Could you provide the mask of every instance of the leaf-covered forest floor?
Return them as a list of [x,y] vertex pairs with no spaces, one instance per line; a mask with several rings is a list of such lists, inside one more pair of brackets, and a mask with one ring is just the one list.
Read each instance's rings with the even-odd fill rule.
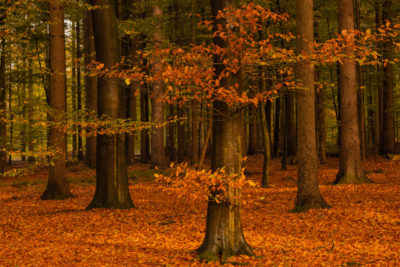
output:
[[[24,177],[8,179],[0,178],[0,266],[57,266],[61,265],[76,266],[105,266],[188,265],[207,265],[196,259],[195,249],[201,244],[204,235],[206,212],[206,201],[193,199],[189,194],[177,199],[178,189],[164,189],[153,182],[147,166],[139,165],[130,168],[130,192],[136,208],[129,210],[112,210],[102,209],[89,211],[85,210],[94,192],[94,171],[79,165],[71,165],[68,173],[74,198],[60,201],[43,201],[39,199],[46,185],[47,173],[45,169]],[[331,185],[337,171],[338,159],[329,159],[329,163],[320,167],[319,174],[322,194],[333,208],[326,210],[313,210],[303,213],[291,213],[296,195],[296,166],[290,165],[286,171],[281,170],[279,160],[273,160],[271,172],[271,189],[246,187],[243,191],[242,219],[245,235],[258,257],[235,257],[228,259],[231,264],[258,266],[270,265],[275,266],[342,266],[375,265],[400,266],[400,162],[390,161],[382,158],[368,159],[364,164],[364,169],[376,184],[360,185]],[[258,182],[261,177],[262,155],[248,157],[249,178]]]

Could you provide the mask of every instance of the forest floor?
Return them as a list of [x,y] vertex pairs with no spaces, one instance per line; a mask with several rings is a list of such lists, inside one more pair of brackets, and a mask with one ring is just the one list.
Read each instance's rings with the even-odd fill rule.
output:
[[[0,266],[89,266],[206,265],[198,260],[194,251],[201,243],[204,236],[206,213],[206,200],[193,199],[190,194],[177,197],[179,189],[166,189],[154,182],[147,165],[136,165],[130,168],[130,192],[136,208],[128,210],[99,209],[89,211],[85,210],[94,192],[94,172],[81,165],[70,165],[68,175],[75,198],[59,201],[43,201],[39,199],[46,186],[47,172],[44,168],[32,174],[16,178],[0,178]],[[357,266],[362,265],[383,266],[400,266],[400,161],[391,161],[381,158],[374,158],[364,162],[364,169],[375,184],[361,185],[331,185],[338,169],[338,159],[329,159],[328,164],[320,166],[319,173],[322,194],[332,208],[324,210],[313,210],[303,213],[291,213],[296,195],[296,166],[289,165],[287,170],[281,170],[279,161],[274,159],[271,170],[271,188],[245,187],[243,191],[242,221],[246,238],[258,257],[233,257],[227,262],[234,265],[266,266]],[[262,155],[248,157],[249,178],[259,182],[261,178]]]

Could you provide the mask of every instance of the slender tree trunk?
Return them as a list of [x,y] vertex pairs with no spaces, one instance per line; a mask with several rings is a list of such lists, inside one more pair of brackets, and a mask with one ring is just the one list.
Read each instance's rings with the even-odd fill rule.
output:
[[[335,181],[335,183],[364,183],[368,181],[368,178],[363,173],[361,161],[360,142],[359,133],[359,125],[357,107],[357,84],[356,63],[349,61],[343,61],[345,62],[339,66],[340,100],[340,119],[341,123],[340,132],[340,150],[339,171]],[[354,31],[354,17],[353,0],[338,0],[339,14],[339,30],[341,31],[345,30],[350,31]]]
[[[319,150],[319,155],[321,164],[326,164],[327,160],[326,155],[326,136],[325,115],[325,108],[323,91],[319,90],[317,90],[316,95],[317,103],[316,101],[317,109],[317,127]],[[315,81],[318,82],[320,81],[320,73],[318,68],[315,68]]]
[[[5,48],[6,48],[4,39],[0,37],[0,174],[4,174],[7,164],[7,155],[6,151],[7,137],[7,127],[6,120],[7,116],[5,110],[6,112],[6,65]],[[2,23],[0,20],[0,24]]]
[[[140,89],[140,110],[141,122],[149,122],[149,107],[148,90],[149,90],[147,86],[142,86]],[[144,163],[148,163],[148,162],[150,158],[150,143],[149,139],[148,130],[144,129],[146,130],[141,130],[141,162]]]
[[[125,146],[125,134],[98,135],[97,140],[96,189],[94,196],[88,208],[132,208],[133,204],[129,193]],[[97,61],[103,63],[105,68],[110,69],[114,67],[120,60],[120,53],[115,6],[115,1],[109,0],[91,0],[90,4],[102,6],[105,8],[95,9],[92,14]],[[102,77],[98,77],[98,115],[106,117],[113,120],[120,118],[124,118],[126,114],[125,107],[125,91],[116,78]]]
[[250,105],[248,108],[249,130],[249,141],[248,150],[247,154],[251,155],[256,153],[258,152],[257,129],[257,109],[254,105]]
[[[77,120],[77,67],[77,63],[75,60],[77,56],[76,54],[77,50],[76,45],[76,22],[72,22],[73,25],[71,33],[72,45],[71,49],[71,53],[72,61],[71,60],[72,68],[71,66],[72,71],[71,84],[72,82],[71,91],[71,96],[72,94],[71,101],[71,110],[70,110],[73,115],[74,124],[72,126],[72,160],[76,160],[78,155],[78,130],[76,122]],[[68,139],[67,137],[67,141],[68,143]]]
[[[206,230],[204,241],[198,250],[200,257],[209,260],[215,260],[221,258],[223,262],[227,257],[241,254],[254,255],[252,250],[246,241],[243,233],[240,215],[240,202],[238,198],[240,194],[240,189],[228,188],[228,200],[218,204],[214,199],[210,198],[208,202]],[[214,171],[223,167],[228,175],[241,173],[241,158],[242,150],[241,146],[243,129],[242,120],[243,113],[236,107],[228,107],[226,103],[219,101],[214,103],[214,111],[212,167]],[[233,1],[227,0],[211,0],[212,13],[215,17],[219,11],[225,8],[233,5]],[[228,86],[236,84],[240,84],[240,73],[230,75],[222,81]],[[215,76],[219,77],[224,67],[221,63],[221,59],[214,57]],[[225,41],[218,37],[214,37],[213,42],[221,47],[225,47],[228,45]],[[220,19],[216,23],[221,24],[226,22]]]
[[[383,122],[383,82],[382,78],[383,74],[381,65],[376,65],[376,81],[375,79],[377,90],[377,104],[375,109],[376,113],[376,134],[375,138],[377,142],[375,144],[375,151],[379,154],[381,151],[381,147],[382,142],[381,138],[383,134],[383,130],[382,126]],[[382,6],[380,0],[376,0],[375,4],[376,26],[377,31],[383,23],[382,18]],[[378,46],[379,51],[382,55],[382,47]]]
[[[84,23],[84,43],[85,41],[84,49],[85,47],[84,56],[85,66],[88,67],[90,63],[96,59],[95,52],[95,47],[93,29],[93,25],[90,12],[86,11]],[[85,80],[86,102],[86,107],[88,112],[93,114],[97,114],[97,78],[87,70],[85,74]],[[96,136],[90,135],[90,131],[86,130],[89,135],[86,139],[86,154],[85,161],[87,166],[93,169],[96,168]]]
[[[183,162],[185,157],[185,124],[186,118],[185,121],[180,122],[178,125],[178,153],[177,158],[178,162]],[[178,107],[178,116],[181,120],[184,116],[184,107]]]
[[281,103],[281,99],[279,98],[278,97],[275,101],[275,110],[274,123],[274,127],[273,132],[274,130],[273,136],[274,140],[273,149],[273,154],[274,156],[278,156],[279,150],[280,134],[280,115]]
[[263,170],[261,186],[265,188],[269,186],[269,170],[271,158],[270,135],[270,127],[268,127],[268,123],[267,121],[265,104],[266,103],[262,102],[259,105],[259,109],[261,121],[262,135],[263,136],[264,154]]
[[[297,151],[298,161],[298,188],[296,202],[294,212],[300,212],[315,208],[328,208],[329,206],[325,201],[320,193],[318,185],[317,160],[317,152],[315,130],[315,99],[314,76],[314,67],[312,63],[308,61],[302,61],[297,64],[296,69],[296,78],[302,82],[302,86],[308,89],[297,91],[297,105],[298,127],[297,141],[298,147]],[[305,53],[309,55],[312,53],[309,47],[309,43],[313,41],[314,37],[313,30],[313,0],[296,0],[296,25],[298,37],[297,40],[297,49],[298,53]]]
[[[50,14],[50,42],[49,46],[50,56],[50,106],[52,109],[49,114],[49,121],[57,122],[61,114],[65,114],[66,108],[65,57],[64,34],[64,12],[62,0],[50,0],[49,4]],[[48,199],[64,199],[72,196],[67,182],[65,157],[66,159],[66,140],[62,125],[50,126],[49,141],[50,147],[50,151],[54,153],[52,159],[52,163],[49,167],[49,175],[47,187],[41,198],[45,200]]]
[[[79,18],[76,24],[76,56],[78,60],[77,63],[76,67],[77,77],[77,110],[78,114],[77,118],[81,123],[82,119],[81,115],[82,107],[82,95],[81,74],[81,24]],[[78,142],[77,146],[78,154],[78,160],[80,161],[84,161],[83,147],[82,130],[82,126],[78,124],[77,130],[77,134]]]
[[[394,79],[393,72],[393,63],[387,63],[383,68],[383,117],[382,130],[383,128],[382,137],[382,147],[381,149],[382,153],[394,153],[395,134],[394,115],[395,115],[394,108],[393,83]],[[383,46],[383,55],[384,59],[391,61],[393,60],[393,46],[391,37],[387,37]],[[392,22],[392,0],[384,0],[382,7],[382,15],[383,21],[389,20],[388,21]]]
[[296,156],[297,147],[296,130],[297,132],[296,126],[295,97],[294,93],[290,89],[287,93],[286,98],[286,106],[287,126],[286,130],[287,130],[288,145],[287,150],[288,148],[288,156]]
[[[362,70],[362,66],[358,64],[356,65],[357,81],[357,86],[358,84],[357,93],[357,100],[358,114],[358,118],[360,137],[360,143],[361,159],[363,162],[366,158],[366,146],[365,125],[364,102],[364,91],[362,88],[363,83]],[[355,22],[355,28],[356,30],[360,30],[360,0],[354,0]]]
[[[200,109],[200,105],[197,100],[193,100],[191,104],[192,116],[192,134],[191,138],[192,144],[192,158],[191,160],[193,165],[199,163],[199,148],[200,150],[199,141],[199,133]],[[192,43],[195,44],[196,42],[196,23],[195,25],[196,16],[193,16],[191,20],[192,38]],[[196,7],[196,1],[192,0],[191,5],[191,13],[195,15]]]

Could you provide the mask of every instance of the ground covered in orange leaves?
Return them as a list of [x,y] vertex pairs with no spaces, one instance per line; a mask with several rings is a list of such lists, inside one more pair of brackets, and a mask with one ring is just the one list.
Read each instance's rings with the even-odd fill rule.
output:
[[[71,188],[75,198],[59,201],[42,201],[38,199],[44,190],[47,173],[43,170],[31,176],[9,179],[0,178],[0,266],[50,266],[68,265],[91,266],[110,265],[114,266],[179,265],[207,265],[198,260],[194,251],[201,243],[204,235],[206,211],[206,201],[192,199],[190,195],[177,198],[176,188],[166,190],[147,178],[139,177],[138,173],[146,174],[146,166],[137,166],[131,169],[130,191],[136,208],[129,210],[85,210],[94,192],[94,172],[81,166],[70,167]],[[227,263],[256,266],[270,265],[275,266],[315,266],[400,265],[400,163],[378,158],[364,163],[364,168],[375,184],[361,185],[331,185],[337,171],[338,159],[330,159],[329,164],[320,167],[320,191],[333,208],[326,210],[314,210],[303,213],[291,213],[296,195],[296,166],[290,166],[287,171],[280,170],[279,161],[274,159],[271,172],[271,187],[267,189],[247,187],[243,190],[242,218],[245,235],[258,257],[231,257]],[[260,180],[262,156],[258,155],[248,158],[249,179]]]

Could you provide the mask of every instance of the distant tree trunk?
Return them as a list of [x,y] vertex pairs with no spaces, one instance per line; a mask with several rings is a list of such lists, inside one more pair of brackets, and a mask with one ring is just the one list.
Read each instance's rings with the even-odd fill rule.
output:
[[281,130],[283,134],[282,147],[282,169],[285,170],[287,169],[288,153],[288,130],[287,130],[289,122],[289,117],[287,114],[287,110],[286,106],[288,105],[286,96],[284,96],[283,99],[282,118],[282,124]]
[[[178,125],[178,153],[177,158],[178,162],[183,162],[185,157],[185,139],[186,141],[185,134],[185,125],[186,117],[185,120],[180,122]],[[181,120],[184,116],[184,107],[178,107],[178,116]]]
[[[176,159],[175,136],[175,125],[174,123],[170,123],[167,128],[168,133],[167,140],[168,143],[167,148],[167,153],[169,157],[170,161],[172,161]],[[173,119],[175,116],[175,105],[173,104],[169,104],[169,119]]]
[[281,103],[281,99],[279,98],[278,97],[275,101],[275,107],[274,126],[274,131],[273,136],[274,140],[273,147],[273,154],[274,156],[278,156],[279,150],[280,134],[280,115]]
[[[73,22],[72,25],[71,37],[72,41],[71,50],[71,58],[72,56],[71,65],[71,73],[72,71],[71,80],[71,96],[72,94],[71,101],[71,108],[70,112],[73,114],[73,118],[74,122],[72,126],[72,160],[76,161],[78,154],[78,130],[76,122],[77,120],[77,69],[76,54],[77,50],[76,45],[76,22]],[[67,140],[68,143],[68,137]],[[68,149],[68,144],[67,147]]]
[[[132,208],[133,204],[129,192],[127,170],[125,144],[125,134],[120,134],[98,135],[97,140],[96,189],[94,196],[88,208]],[[92,14],[97,61],[103,63],[105,68],[110,69],[120,62],[120,53],[115,6],[115,1],[111,0],[92,0],[89,2],[93,5],[103,6],[103,8],[95,9]],[[106,117],[113,120],[125,117],[125,90],[120,84],[117,78],[103,77],[98,77],[98,115]]]
[[[394,79],[393,72],[393,63],[387,63],[383,68],[384,75],[383,76],[383,120],[382,127],[383,131],[382,136],[382,147],[381,149],[382,153],[393,153],[394,151],[395,136],[394,117],[394,107],[393,84]],[[388,21],[392,22],[392,0],[384,0],[382,7],[382,15],[383,21],[389,20]],[[389,60],[393,60],[393,46],[391,37],[387,37],[383,46],[383,58]]]
[[266,111],[265,104],[266,103],[263,102],[259,103],[259,108],[261,123],[262,134],[263,138],[264,152],[264,156],[263,169],[261,186],[265,188],[269,186],[269,170],[271,158],[270,135],[270,127],[268,127],[268,124],[266,116]]
[[[357,114],[357,86],[356,63],[349,61],[345,61],[339,67],[340,99],[340,150],[339,171],[336,178],[335,183],[363,183],[368,181],[368,179],[364,174],[361,162],[360,141],[359,134],[354,134],[359,132],[359,123]],[[353,0],[338,0],[339,14],[339,30],[340,32],[344,30],[350,31],[354,31],[354,17]]]
[[287,122],[287,126],[286,128],[288,141],[287,146],[288,151],[288,156],[296,156],[297,147],[296,130],[297,132],[296,125],[295,98],[295,94],[290,89],[287,93],[286,98],[286,106],[285,104],[286,110]]
[[251,155],[257,153],[258,151],[257,132],[257,108],[253,105],[249,105],[248,109],[249,129],[249,141],[248,150],[247,154]]
[[[377,154],[381,152],[382,142],[381,138],[383,133],[382,125],[383,123],[383,82],[382,77],[383,75],[382,70],[382,66],[377,64],[376,67],[376,81],[375,79],[377,90],[377,104],[375,109],[376,113],[376,122],[374,127],[375,129],[375,151]],[[378,30],[382,24],[382,6],[380,0],[376,0],[375,4],[375,8],[376,30]],[[379,52],[382,54],[382,47],[378,45]]]
[[[65,57],[64,34],[64,15],[63,2],[60,0],[49,0],[50,20],[50,41],[49,45],[50,57],[50,106],[52,109],[49,114],[49,120],[57,122],[61,115],[65,114],[66,108]],[[66,140],[64,131],[62,126],[50,126],[49,140],[50,150],[55,154],[49,167],[49,174],[47,187],[44,193],[42,194],[41,199],[45,200],[50,199],[64,199],[72,196],[67,182],[65,157],[66,159]]]
[[28,109],[28,131],[27,136],[28,150],[30,153],[28,157],[28,162],[33,162],[35,161],[34,150],[34,145],[33,140],[35,139],[34,134],[34,130],[31,125],[33,124],[34,105],[33,86],[33,68],[32,61],[28,59],[28,92],[27,92],[29,104]]
[[[7,155],[6,151],[7,137],[7,125],[5,120],[7,116],[5,112],[6,108],[6,65],[5,48],[6,48],[4,39],[0,37],[0,174],[4,174],[7,164]],[[2,21],[0,21],[0,24],[2,24]]]
[[[207,218],[205,238],[202,244],[198,250],[201,258],[209,260],[215,260],[221,258],[223,262],[228,257],[241,254],[254,255],[253,251],[247,243],[244,236],[240,216],[240,202],[238,198],[241,190],[232,188],[227,188],[229,200],[218,204],[214,199],[210,198],[208,202],[207,213]],[[225,103],[217,100],[214,104],[214,111],[212,169],[214,171],[224,166],[226,174],[241,174],[241,156],[242,152],[241,143],[243,130],[242,119],[243,113],[236,107],[230,107]],[[225,8],[233,5],[233,1],[227,0],[211,0],[212,13],[215,17],[219,11]],[[222,81],[228,86],[231,86],[237,83],[240,84],[240,73],[234,75],[232,74]],[[215,77],[219,77],[224,67],[218,57],[214,57]],[[228,45],[225,41],[218,37],[214,37],[213,42],[221,47],[225,47]],[[215,23],[225,23],[221,19]]]
[[[136,45],[137,38],[133,40],[127,35],[121,39],[121,50],[122,56],[125,61],[123,65],[123,69],[128,69],[132,67],[132,64],[138,64],[138,61],[135,55]],[[126,97],[126,116],[133,121],[137,121],[136,106],[136,97],[134,89],[132,85],[125,85]],[[131,132],[126,135],[127,140],[126,144],[126,148],[127,164],[134,164],[135,146],[135,132]],[[131,0],[121,0],[119,12],[119,16],[122,21],[126,21],[130,19],[131,16],[130,11],[130,7],[134,1]]]
[[[77,63],[76,68],[77,76],[77,91],[77,109],[78,115],[77,117],[79,121],[82,121],[81,113],[82,109],[82,95],[81,74],[81,25],[79,18],[76,24],[76,56],[78,60]],[[77,131],[78,145],[77,143],[78,156],[78,160],[80,161],[84,161],[83,147],[82,130],[82,126],[78,123]]]
[[[319,149],[319,155],[321,164],[326,164],[327,160],[326,155],[326,136],[325,115],[325,108],[323,91],[318,89],[316,93],[316,97],[317,101],[316,100],[317,110],[317,126]],[[315,68],[315,81],[318,82],[320,81],[320,73],[318,68]]]
[[[84,54],[85,66],[88,67],[90,63],[96,59],[95,52],[95,47],[93,29],[93,25],[90,12],[86,11],[84,23],[84,47],[85,49]],[[88,71],[86,71],[85,76],[86,105],[87,110],[93,114],[97,114],[97,78],[92,74]],[[93,169],[96,168],[96,136],[88,136],[86,139],[86,154],[85,161],[87,166]],[[89,135],[91,133],[88,131]]]
[[[362,88],[363,81],[362,72],[362,66],[358,64],[356,65],[357,81],[357,100],[358,114],[358,118],[360,137],[360,145],[361,159],[363,162],[366,158],[366,146],[365,125],[364,102],[364,91]],[[360,0],[354,0],[355,22],[355,28],[356,30],[360,30]]]
[[[140,112],[141,122],[149,122],[149,99],[148,92],[149,90],[147,86],[142,86],[140,89]],[[146,130],[141,130],[141,162],[143,163],[147,163],[150,159],[150,142],[148,132],[148,130],[144,129]],[[144,62],[142,65],[144,66]]]
[[[296,78],[302,82],[302,86],[308,89],[297,91],[297,106],[298,128],[297,140],[298,178],[298,188],[294,212],[300,212],[315,208],[328,208],[329,206],[325,201],[320,193],[318,185],[317,160],[316,134],[315,127],[315,99],[314,76],[314,67],[312,63],[308,61],[302,61],[297,64],[296,69]],[[309,43],[313,41],[314,37],[313,30],[313,0],[296,0],[296,25],[298,37],[297,40],[297,53],[302,53],[311,54]]]
[[[191,133],[192,133],[191,139],[192,143],[192,158],[191,160],[193,165],[199,163],[199,148],[200,150],[199,141],[199,135],[200,109],[200,105],[197,100],[192,100],[191,106],[192,114],[192,129]],[[191,20],[192,38],[192,43],[195,44],[196,42],[196,16],[193,16]],[[196,1],[192,0],[191,7],[191,13],[195,15],[196,7]]]
[[[164,124],[164,104],[161,100],[164,92],[164,85],[162,80],[160,76],[162,71],[162,67],[161,58],[158,54],[160,52],[162,43],[162,30],[160,26],[157,26],[155,32],[153,36],[154,46],[155,52],[153,58],[153,67],[152,71],[155,78],[152,84],[152,95],[151,99],[152,107],[152,123],[156,124],[155,128],[152,129],[151,146],[151,152],[152,164],[160,167],[164,168],[168,166],[168,160],[165,153],[164,140],[164,131],[165,127],[160,124]],[[159,6],[155,5],[153,9],[153,15],[156,19],[160,19],[163,16],[162,11]],[[157,25],[160,23],[159,21]]]

